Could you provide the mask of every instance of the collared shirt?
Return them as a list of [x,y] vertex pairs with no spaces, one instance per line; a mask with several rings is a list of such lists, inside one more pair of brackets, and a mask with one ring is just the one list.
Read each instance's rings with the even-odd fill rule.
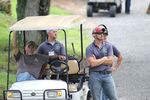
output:
[[112,45],[113,53],[114,56],[118,57],[120,53],[120,52],[115,45],[114,45],[109,42],[105,42],[107,43],[111,45]]
[[41,44],[39,45],[38,49],[38,53],[48,55],[51,53],[54,53],[54,55],[64,55],[65,57],[65,49],[63,45],[63,44],[58,41],[54,41],[56,42],[53,44],[49,43],[47,39],[46,41],[45,41]]
[[[106,43],[104,42],[100,48],[96,46],[94,42],[90,44],[86,49],[86,58],[93,57],[93,55],[97,58],[95,59],[99,59],[105,56],[113,56],[113,52],[112,45],[108,43]],[[89,71],[91,72],[92,71],[111,71],[111,67],[113,66],[109,65],[106,65],[102,64],[102,65],[97,66],[93,68],[91,66]]]
[[118,57],[120,53],[120,51],[113,45],[112,44],[113,52],[114,56]]

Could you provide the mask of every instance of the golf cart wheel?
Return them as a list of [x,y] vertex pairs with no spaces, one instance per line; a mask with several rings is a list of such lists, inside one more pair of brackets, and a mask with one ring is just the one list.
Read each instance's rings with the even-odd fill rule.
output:
[[88,17],[92,17],[93,15],[93,9],[91,5],[88,5],[87,10],[87,15]]
[[116,15],[116,5],[111,5],[109,10],[110,16],[111,17],[115,17]]
[[122,4],[120,4],[118,8],[117,6],[117,13],[121,13],[122,9]]

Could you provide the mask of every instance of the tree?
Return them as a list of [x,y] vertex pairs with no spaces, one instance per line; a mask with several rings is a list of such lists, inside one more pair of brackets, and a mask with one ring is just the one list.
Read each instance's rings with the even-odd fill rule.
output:
[[[17,20],[20,20],[28,16],[39,16],[48,15],[49,13],[50,4],[50,0],[17,0],[17,5],[16,9],[17,13]],[[47,36],[45,31],[35,31],[37,32],[33,31],[35,32],[26,32],[25,36],[26,38],[26,40],[32,40],[36,42],[38,44],[42,42],[44,39],[45,41],[46,36]],[[19,43],[23,43],[20,41],[24,41],[23,40],[22,34],[17,34],[17,38],[19,41]],[[39,33],[40,34],[35,34],[35,33]]]

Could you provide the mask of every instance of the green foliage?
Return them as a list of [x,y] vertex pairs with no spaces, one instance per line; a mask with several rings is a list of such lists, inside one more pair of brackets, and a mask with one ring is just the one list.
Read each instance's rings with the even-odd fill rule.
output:
[[9,32],[8,34],[8,32],[10,24],[11,24],[13,19],[9,16],[6,14],[0,13],[0,51],[2,49],[6,49],[7,47],[8,41],[7,43],[8,37]]

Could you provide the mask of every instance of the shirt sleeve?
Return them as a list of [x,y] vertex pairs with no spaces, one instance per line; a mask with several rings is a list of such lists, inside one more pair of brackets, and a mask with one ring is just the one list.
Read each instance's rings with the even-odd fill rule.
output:
[[66,55],[65,48],[63,44],[61,44],[61,53],[60,51],[61,55],[65,55],[64,56]]
[[93,50],[88,47],[86,49],[86,58],[92,57],[93,55]]
[[113,50],[113,54],[117,57],[119,56],[120,52],[113,44],[112,46]]
[[108,45],[108,53],[107,51],[108,55],[109,56],[113,56],[113,50],[111,45]]

